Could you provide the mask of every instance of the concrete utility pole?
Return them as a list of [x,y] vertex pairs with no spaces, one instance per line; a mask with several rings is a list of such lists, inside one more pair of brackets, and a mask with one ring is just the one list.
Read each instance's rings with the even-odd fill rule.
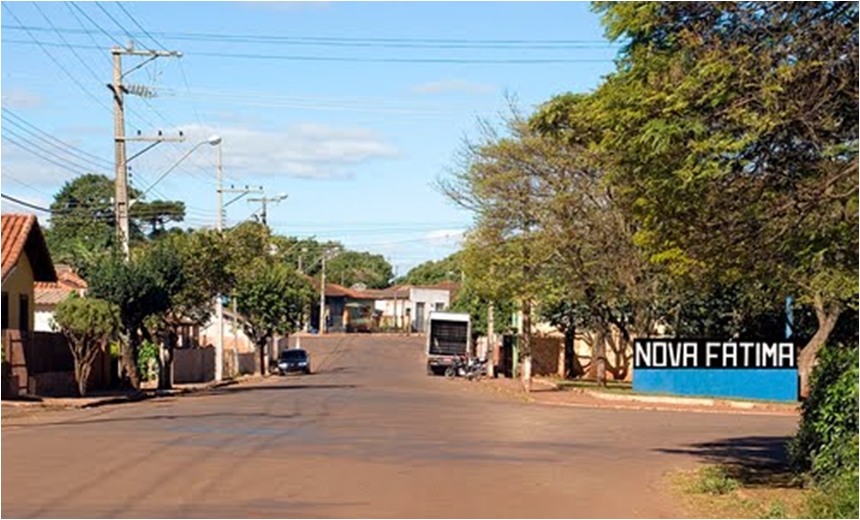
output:
[[[128,48],[113,47],[111,51],[113,68],[112,83],[107,86],[112,90],[114,102],[115,174],[115,213],[117,238],[122,247],[124,255],[127,261],[129,257],[129,241],[130,233],[129,217],[130,203],[128,193],[128,162],[126,158],[126,141],[152,141],[156,144],[165,141],[183,141],[185,138],[151,137],[128,138],[125,134],[124,113],[124,94],[128,94],[144,96],[153,96],[152,91],[146,87],[133,85],[129,88],[123,84],[123,77],[159,57],[181,57],[181,52],[171,51],[135,50],[131,44]],[[121,55],[145,56],[149,58],[123,74]]]
[[273,202],[277,203],[287,198],[289,196],[286,194],[281,194],[274,197],[268,197],[254,198],[248,199],[248,202],[261,202],[261,219],[263,224],[267,226],[267,205],[269,202]]
[[319,329],[319,334],[321,335],[325,334],[326,329],[325,314],[325,295],[326,273],[326,258],[328,251],[324,249],[322,256],[321,284],[320,289],[320,306]]
[[[252,189],[247,186],[243,188],[223,188],[223,179],[222,140],[211,138],[209,142],[217,145],[216,177],[217,217],[216,229],[219,234],[223,232],[225,216],[225,208],[232,203],[250,193],[262,192],[262,187]],[[216,301],[216,318],[218,329],[218,339],[215,352],[215,381],[220,382],[223,378],[224,329],[223,294],[218,294]],[[236,338],[236,301],[233,297],[233,337]],[[224,205],[223,196],[224,192],[231,193],[239,193],[236,197]],[[236,346],[234,340],[234,361],[238,360]]]

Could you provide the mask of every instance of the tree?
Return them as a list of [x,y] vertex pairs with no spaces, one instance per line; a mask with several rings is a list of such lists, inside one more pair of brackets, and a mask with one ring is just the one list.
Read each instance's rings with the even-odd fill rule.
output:
[[238,276],[235,294],[244,329],[259,350],[261,373],[265,375],[267,371],[266,356],[266,346],[275,334],[290,334],[299,329],[307,306],[310,302],[312,289],[308,281],[293,268],[281,263],[276,263],[264,258],[258,258],[251,262]]
[[[116,244],[115,212],[113,202],[115,188],[113,180],[104,175],[88,173],[67,182],[56,195],[50,207],[52,211],[51,226],[46,232],[46,238],[54,261],[68,263],[85,273],[100,261]],[[146,238],[141,228],[143,223],[151,225],[154,236],[157,227],[163,228],[166,222],[181,222],[184,218],[184,203],[177,201],[161,201],[145,202],[139,189],[129,188],[129,198],[137,201],[130,207],[130,241],[137,244]]]
[[433,285],[448,281],[460,281],[462,277],[462,267],[461,252],[451,254],[447,257],[437,261],[427,261],[413,268],[404,276],[396,280],[395,283],[400,284],[423,285]]
[[54,319],[55,323],[67,340],[74,359],[75,369],[74,373],[79,395],[85,396],[87,388],[87,384],[92,365],[98,353],[106,351],[108,342],[117,332],[120,326],[118,310],[116,306],[106,301],[94,298],[81,298],[74,294],[69,298],[59,303],[56,309]]
[[393,276],[393,268],[386,259],[381,255],[365,252],[345,251],[338,254],[329,260],[326,267],[328,279],[335,282],[348,287],[359,283],[371,288],[377,289],[387,287]]
[[[88,276],[88,292],[90,296],[108,301],[118,308],[121,327],[120,349],[122,366],[131,386],[136,389],[140,388],[140,376],[136,362],[138,350],[143,334],[147,334],[146,322],[150,317],[162,314],[170,308],[170,298],[168,285],[177,283],[173,278],[178,277],[175,259],[169,260],[169,264],[159,265],[162,260],[156,260],[133,250],[130,259],[127,263],[120,254],[115,253],[101,260]],[[174,273],[169,277],[165,275],[166,270]]]
[[[602,131],[598,142],[615,186],[641,225],[634,238],[649,251],[651,259],[668,266],[674,273],[743,287],[745,292],[756,293],[774,309],[789,295],[814,309],[819,327],[802,350],[798,364],[804,394],[817,351],[826,343],[841,313],[857,306],[858,193],[857,156],[858,68],[858,7],[851,3],[633,3],[598,3],[609,37],[627,42],[619,58],[619,69],[593,94]],[[579,118],[574,112],[568,112],[568,122]],[[559,117],[559,126],[566,126],[566,117]]]

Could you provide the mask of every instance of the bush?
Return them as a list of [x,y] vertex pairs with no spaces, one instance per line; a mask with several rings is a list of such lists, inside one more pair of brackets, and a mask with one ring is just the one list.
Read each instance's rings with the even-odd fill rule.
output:
[[728,476],[726,470],[719,466],[708,466],[701,469],[699,474],[699,478],[694,487],[694,491],[698,493],[717,495],[724,495],[735,491],[739,485],[737,480]]
[[829,345],[820,351],[817,365],[812,372],[810,396],[803,404],[800,427],[796,436],[789,445],[789,452],[795,469],[801,472],[810,472],[810,476],[816,481],[825,476],[831,475],[853,464],[856,469],[857,458],[846,460],[847,449],[858,432],[858,349],[856,343],[850,346]]
[[820,351],[819,361],[812,374],[810,396],[803,404],[800,427],[796,436],[789,445],[789,452],[794,469],[805,473],[813,487],[807,506],[809,516],[824,518],[858,518],[858,428],[858,347],[856,341],[852,346],[830,345]]
[[157,376],[158,345],[150,341],[143,341],[138,348],[137,364],[138,370],[141,375],[141,380],[146,381],[154,380]]
[[819,478],[818,483],[810,496],[807,506],[807,516],[814,518],[857,518],[860,511],[860,504],[858,504],[858,455],[858,437],[855,432],[852,443],[843,448],[841,456],[844,460],[853,460],[853,468],[845,467],[833,475]]

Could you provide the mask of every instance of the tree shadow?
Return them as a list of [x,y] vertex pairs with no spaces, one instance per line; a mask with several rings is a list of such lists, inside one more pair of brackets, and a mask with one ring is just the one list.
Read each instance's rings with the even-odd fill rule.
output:
[[724,467],[728,476],[737,480],[746,487],[796,487],[800,484],[795,474],[789,466],[787,444],[791,438],[787,436],[770,437],[753,436],[722,439],[718,441],[690,444],[688,448],[661,448],[654,451],[666,453],[691,455],[706,463],[720,465]]
[[308,390],[318,389],[322,390],[339,389],[353,389],[358,388],[358,385],[352,384],[278,384],[274,385],[241,385],[227,386],[203,391],[190,394],[185,397],[192,397],[200,395],[225,394],[260,391]]

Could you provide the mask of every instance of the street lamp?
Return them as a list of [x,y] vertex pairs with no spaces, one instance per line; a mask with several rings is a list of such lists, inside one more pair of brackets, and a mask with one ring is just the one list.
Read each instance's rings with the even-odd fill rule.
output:
[[221,136],[213,135],[207,139],[198,143],[190,149],[166,171],[160,176],[148,187],[144,191],[141,196],[142,197],[146,195],[150,191],[162,180],[175,169],[198,148],[207,144],[211,146],[216,146],[221,144]]

